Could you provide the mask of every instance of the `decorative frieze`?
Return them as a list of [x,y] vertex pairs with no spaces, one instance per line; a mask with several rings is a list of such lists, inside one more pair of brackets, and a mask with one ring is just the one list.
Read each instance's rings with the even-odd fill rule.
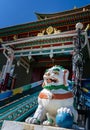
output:
[[35,110],[37,106],[38,102],[37,101],[38,96],[38,92],[32,95],[27,95],[27,96],[22,98],[18,100],[13,104],[6,107],[6,109],[4,108],[0,110],[1,115],[0,113],[0,118],[1,124],[3,120],[17,120],[18,121],[19,120],[20,121],[24,119],[28,114],[32,114]]
[[40,36],[53,34],[57,34],[61,32],[62,31],[58,30],[55,28],[51,26],[49,26],[49,27],[43,30],[42,31],[42,32],[37,34],[37,36]]

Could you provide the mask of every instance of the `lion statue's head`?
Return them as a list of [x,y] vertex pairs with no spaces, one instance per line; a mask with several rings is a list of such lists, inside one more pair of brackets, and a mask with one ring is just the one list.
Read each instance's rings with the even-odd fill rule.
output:
[[46,72],[45,72],[43,77],[44,81],[43,85],[41,86],[55,85],[53,86],[62,85],[68,86],[68,79],[69,71],[68,70],[63,68],[63,67],[55,65],[55,66],[52,67],[46,70]]

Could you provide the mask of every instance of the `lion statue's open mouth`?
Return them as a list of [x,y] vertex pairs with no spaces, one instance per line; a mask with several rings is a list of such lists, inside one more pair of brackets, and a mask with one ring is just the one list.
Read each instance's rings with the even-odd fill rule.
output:
[[59,81],[57,79],[53,79],[49,78],[45,80],[48,82],[46,83],[57,83]]

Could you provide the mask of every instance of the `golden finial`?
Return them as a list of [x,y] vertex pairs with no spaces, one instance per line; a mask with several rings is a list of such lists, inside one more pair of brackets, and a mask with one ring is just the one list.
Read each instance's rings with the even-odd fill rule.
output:
[[3,41],[2,37],[1,39],[0,37],[0,43],[4,42]]
[[75,7],[74,5],[74,9],[77,9],[76,5]]
[[13,37],[14,40],[17,40],[17,36],[15,34]]
[[90,27],[90,24],[88,24],[85,29],[86,32]]

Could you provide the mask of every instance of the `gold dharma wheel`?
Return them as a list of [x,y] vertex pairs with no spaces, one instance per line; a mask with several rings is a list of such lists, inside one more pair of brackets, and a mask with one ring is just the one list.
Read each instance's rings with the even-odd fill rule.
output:
[[49,26],[46,30],[47,34],[49,34],[53,33],[54,29],[52,26]]

